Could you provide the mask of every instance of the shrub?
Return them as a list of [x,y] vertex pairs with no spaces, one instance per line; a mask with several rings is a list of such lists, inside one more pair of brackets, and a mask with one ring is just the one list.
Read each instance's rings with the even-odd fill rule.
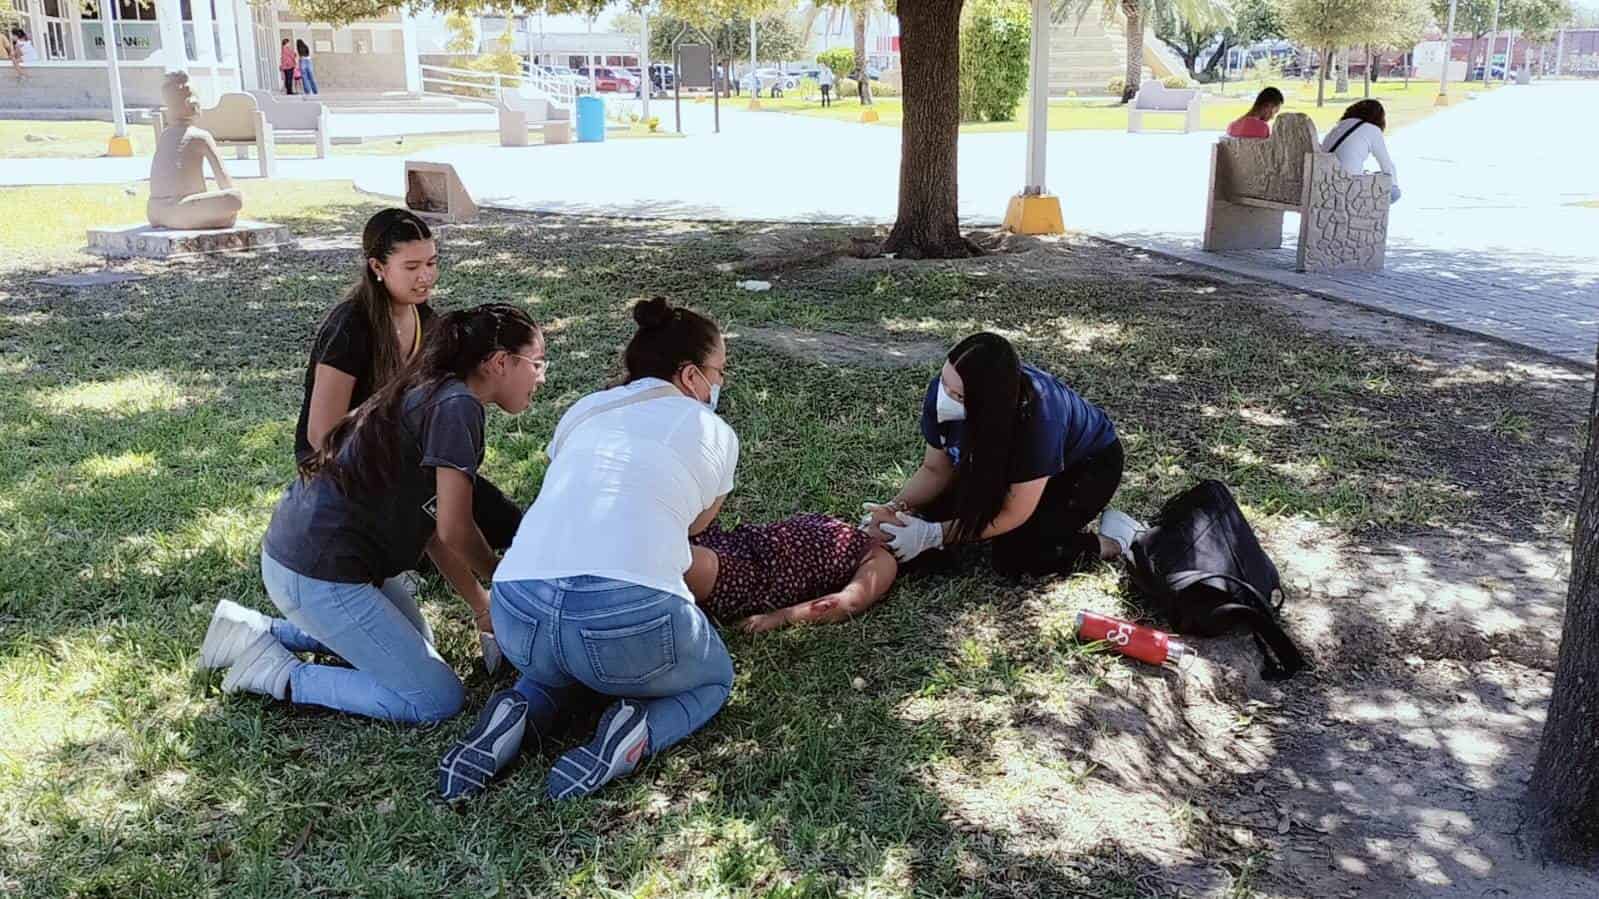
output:
[[976,0],[967,6],[963,18],[960,40],[960,111],[962,121],[1008,121],[1014,117],[1017,106],[1027,87],[1031,31],[1029,4],[1023,0]]
[[854,52],[851,47],[836,47],[817,54],[815,62],[829,68],[838,79],[854,74],[855,69]]
[[[858,82],[852,78],[839,78],[835,84],[834,89],[834,97],[839,98],[856,98],[858,94]],[[901,89],[880,81],[873,81],[871,85],[871,93],[873,98],[898,97],[902,95]]]
[[1183,89],[1192,86],[1190,79],[1186,76],[1178,75],[1173,75],[1164,79],[1162,83],[1166,88],[1177,89]]
[[1125,81],[1124,77],[1118,76],[1109,80],[1107,87],[1108,93],[1113,96],[1120,98],[1122,96],[1125,86]]

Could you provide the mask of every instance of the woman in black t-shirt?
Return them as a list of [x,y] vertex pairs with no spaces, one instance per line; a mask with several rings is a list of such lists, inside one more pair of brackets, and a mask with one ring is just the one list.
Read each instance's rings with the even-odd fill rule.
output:
[[[439,260],[436,244],[427,223],[408,210],[389,208],[374,215],[364,227],[362,273],[341,302],[331,310],[318,331],[306,369],[302,405],[296,429],[295,454],[301,465],[314,456],[316,447],[350,410],[359,406],[398,373],[420,351],[434,314],[428,302],[437,281]],[[484,478],[474,479],[473,516],[493,549],[507,550],[521,519],[522,509]]]
[[[291,484],[277,506],[262,545],[262,573],[267,592],[285,618],[273,619],[226,600],[219,603],[201,649],[201,667],[227,669],[223,692],[248,691],[393,721],[440,721],[457,713],[465,696],[459,681],[434,648],[430,630],[400,576],[425,550],[473,610],[480,632],[491,632],[487,589],[499,559],[472,520],[473,482],[483,457],[485,405],[492,403],[515,415],[526,409],[545,376],[544,340],[537,326],[517,307],[495,304],[450,314],[437,324],[415,364],[390,381],[327,434],[320,450],[301,463],[301,477]],[[336,653],[354,668],[308,664],[296,652]]]

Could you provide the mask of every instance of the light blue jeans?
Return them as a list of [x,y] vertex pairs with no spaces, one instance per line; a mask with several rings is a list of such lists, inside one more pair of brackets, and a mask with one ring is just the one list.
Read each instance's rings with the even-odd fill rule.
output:
[[262,578],[269,596],[287,620],[274,619],[271,633],[291,652],[320,652],[340,656],[354,668],[306,664],[299,665],[290,677],[290,696],[294,703],[316,705],[384,720],[411,723],[438,721],[454,716],[465,702],[463,685],[433,647],[431,631],[404,582],[395,577],[381,585],[323,581],[291,571],[262,552]]
[[734,677],[731,658],[715,628],[696,605],[680,597],[648,587],[589,575],[551,581],[535,580],[494,583],[490,614],[502,654],[523,674],[514,687],[529,703],[529,727],[545,734],[556,716],[560,702],[578,682],[603,695],[644,700],[649,732],[649,754],[662,751],[705,725],[726,703]]
[[313,64],[309,57],[302,57],[299,61],[299,68],[301,73],[302,93],[309,95],[315,95],[319,93],[314,74]]

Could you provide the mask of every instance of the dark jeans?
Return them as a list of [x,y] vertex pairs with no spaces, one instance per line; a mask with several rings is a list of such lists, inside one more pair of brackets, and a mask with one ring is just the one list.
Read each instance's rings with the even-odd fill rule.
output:
[[830,96],[831,90],[831,85],[820,85],[821,99],[821,104],[823,107],[827,107],[831,105],[831,100]]
[[294,76],[294,69],[281,69],[286,94],[293,94]]
[[480,476],[474,478],[473,513],[474,520],[491,548],[503,552],[510,547],[523,515],[524,510],[486,479]]
[[[1032,516],[1018,528],[990,540],[995,571],[1008,577],[1074,572],[1090,565],[1101,556],[1098,536],[1083,531],[1108,505],[1122,481],[1125,460],[1123,446],[1119,440],[1050,479]],[[925,520],[949,520],[955,516],[955,491],[950,490],[921,512]]]

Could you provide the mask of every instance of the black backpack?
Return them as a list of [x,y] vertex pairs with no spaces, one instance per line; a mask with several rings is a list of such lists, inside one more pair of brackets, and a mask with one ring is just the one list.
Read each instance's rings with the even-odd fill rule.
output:
[[1269,598],[1281,589],[1280,574],[1261,546],[1226,485],[1208,479],[1166,502],[1148,529],[1134,539],[1129,570],[1134,587],[1145,597],[1148,610],[1164,617],[1176,633],[1200,636],[1219,636],[1242,626],[1249,628],[1266,661],[1262,676],[1272,680],[1288,678],[1307,665],[1304,657],[1278,623],[1276,613],[1283,601],[1273,607]]

